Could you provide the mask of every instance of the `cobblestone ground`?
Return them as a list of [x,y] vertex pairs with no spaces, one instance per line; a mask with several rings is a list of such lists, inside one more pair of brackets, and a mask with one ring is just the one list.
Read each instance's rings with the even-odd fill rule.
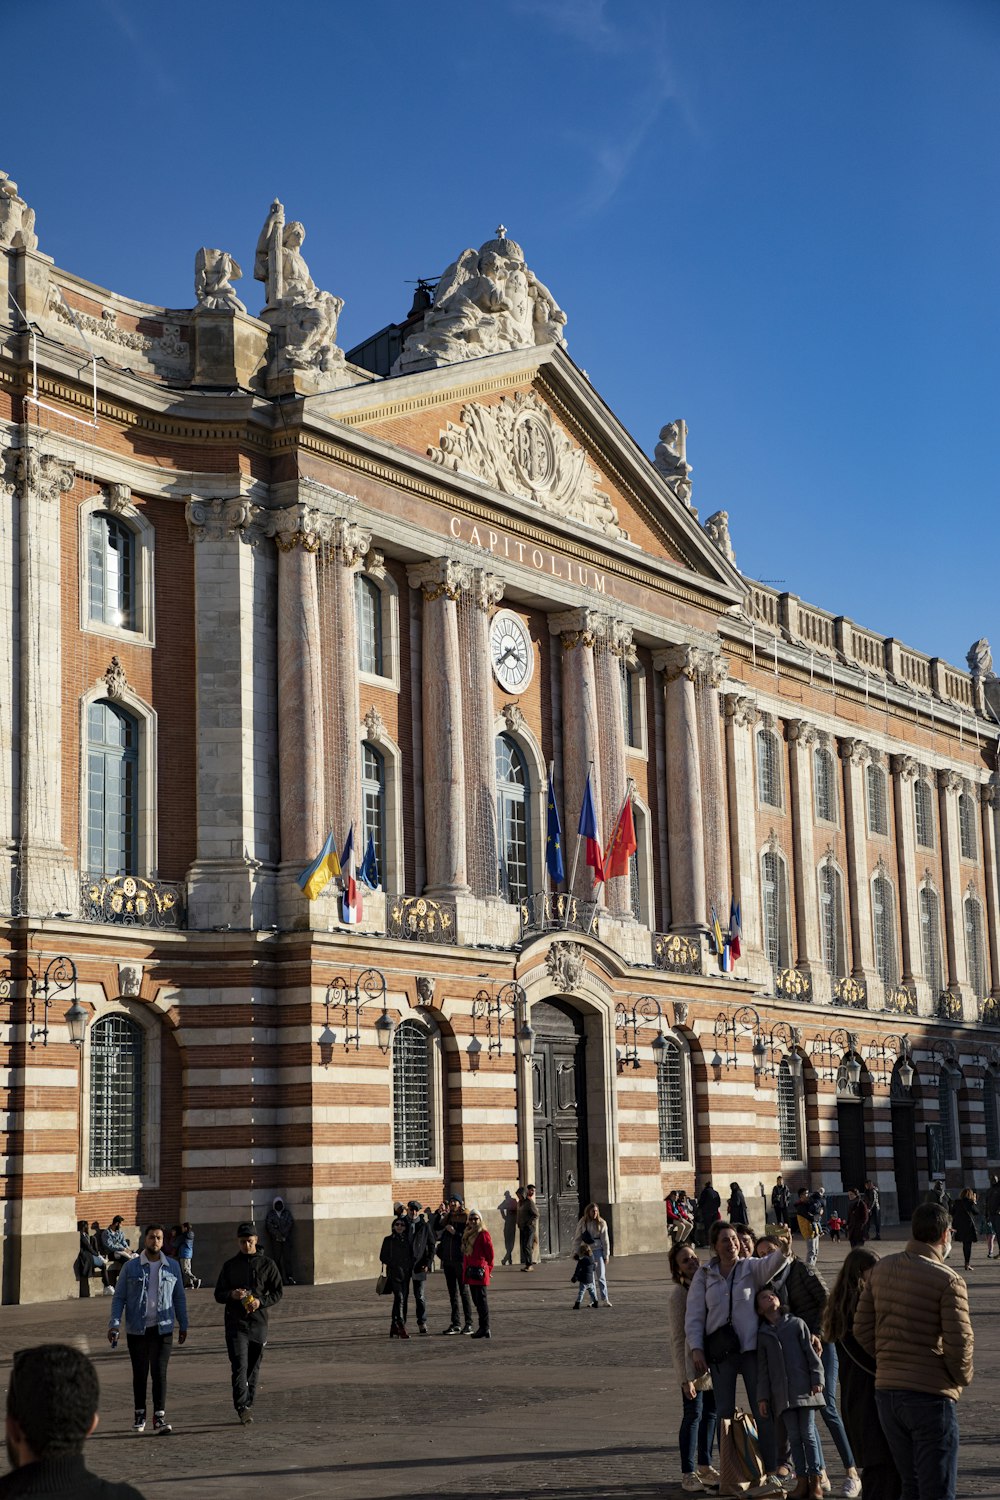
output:
[[[104,1338],[109,1298],[3,1310],[0,1319],[0,1375],[6,1384],[13,1350],[46,1339],[78,1340],[97,1360],[102,1386],[102,1422],[87,1450],[89,1465],[103,1476],[128,1479],[150,1500],[228,1500],[263,1492],[287,1500],[360,1500],[404,1496],[521,1500],[636,1500],[680,1496],[676,1438],[681,1406],[664,1341],[663,1304],[668,1282],[665,1254],[612,1260],[609,1281],[614,1308],[573,1312],[569,1262],[549,1264],[526,1276],[516,1269],[498,1271],[490,1291],[494,1336],[490,1342],[439,1336],[448,1321],[443,1276],[429,1279],[430,1335],[403,1343],[388,1340],[389,1299],[375,1298],[373,1281],[318,1288],[290,1288],[273,1318],[253,1427],[241,1428],[233,1414],[219,1308],[208,1289],[191,1295],[192,1328],[186,1348],[175,1349],[170,1367],[171,1438],[132,1435],[128,1352],[111,1352]],[[976,1381],[959,1406],[963,1443],[959,1495],[1000,1498],[996,1405],[1000,1347],[996,1316],[1000,1301],[1000,1262],[987,1262],[980,1243],[969,1285],[977,1338]],[[823,1242],[820,1268],[832,1278],[847,1247]],[[844,1476],[830,1444],[826,1446],[836,1496]]]

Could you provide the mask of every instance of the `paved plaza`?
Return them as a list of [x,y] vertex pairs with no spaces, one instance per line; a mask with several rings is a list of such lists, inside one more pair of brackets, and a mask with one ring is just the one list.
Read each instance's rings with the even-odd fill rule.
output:
[[[13,1349],[45,1340],[73,1339],[95,1356],[102,1385],[101,1427],[87,1448],[89,1465],[104,1476],[130,1480],[151,1500],[234,1500],[264,1494],[286,1500],[368,1500],[396,1496],[500,1497],[504,1500],[636,1500],[681,1496],[676,1443],[680,1403],[665,1342],[663,1304],[668,1283],[665,1253],[611,1261],[609,1281],[614,1308],[572,1311],[571,1262],[548,1263],[529,1276],[508,1268],[497,1272],[491,1291],[493,1341],[439,1336],[449,1319],[443,1276],[429,1279],[430,1335],[403,1343],[388,1340],[390,1299],[375,1297],[374,1281],[289,1290],[273,1317],[254,1426],[241,1429],[232,1410],[221,1314],[209,1288],[190,1294],[191,1334],[171,1360],[169,1414],[176,1430],[170,1438],[133,1435],[129,1361],[124,1345],[112,1354],[104,1338],[110,1298],[3,1309],[0,1321],[0,1368],[5,1384]],[[1000,1497],[996,1402],[1000,1355],[1000,1262],[987,1262],[980,1243],[969,1285],[977,1343],[975,1383],[959,1405],[963,1444],[959,1494]],[[832,1278],[847,1246],[823,1242],[820,1268]],[[843,1476],[831,1444],[826,1447],[836,1496]],[[887,1254],[901,1244],[898,1230],[879,1247]]]

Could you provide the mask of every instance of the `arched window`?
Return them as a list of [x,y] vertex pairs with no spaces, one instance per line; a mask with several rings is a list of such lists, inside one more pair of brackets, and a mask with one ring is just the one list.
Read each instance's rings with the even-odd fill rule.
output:
[[413,1020],[404,1020],[397,1029],[393,1042],[393,1135],[394,1163],[397,1168],[418,1168],[433,1165],[433,1145],[430,1050],[430,1037],[423,1027]]
[[519,748],[510,736],[502,733],[495,741],[497,792],[497,818],[501,883],[502,891],[513,904],[528,898],[531,887],[531,874],[529,836],[529,782],[526,763]]
[[135,536],[132,530],[116,517],[102,510],[90,514],[88,528],[88,580],[89,618],[94,621],[126,630],[135,629]]
[[363,834],[361,848],[355,851],[359,865],[367,850],[369,835],[373,841],[380,882],[385,885],[385,762],[382,754],[366,741],[362,746],[362,778]]
[[769,729],[762,728],[757,731],[756,741],[757,747],[758,792],[759,803],[781,808],[781,775],[778,740],[775,734]]
[[938,897],[927,885],[920,889],[920,916],[922,967],[933,996],[939,995],[944,989]]
[[969,895],[964,902],[964,918],[967,966],[970,984],[977,999],[982,1000],[986,998],[987,990],[983,914],[981,905],[976,897]]
[[843,977],[845,970],[845,955],[842,884],[840,873],[832,862],[828,860],[820,867],[819,884],[822,952],[824,969],[827,974],[835,978]]
[[87,1040],[90,1058],[89,1170],[92,1177],[121,1175],[138,1176],[143,1172],[143,1033],[141,1028],[126,1016],[115,1014],[94,1021]]
[[976,832],[975,800],[967,793],[961,793],[958,801],[961,856],[964,860],[975,861],[978,855],[978,844]]
[[783,1060],[780,1065],[777,1078],[777,1098],[779,1141],[779,1153],[782,1161],[798,1161],[802,1159],[802,1148],[798,1090],[787,1060]]
[[358,574],[355,580],[359,671],[379,676],[383,676],[383,664],[382,592],[376,582],[362,574]]
[[776,851],[768,850],[763,854],[761,863],[762,904],[765,955],[773,969],[787,965],[788,945],[788,916],[784,861]]
[[868,816],[870,834],[888,836],[888,816],[885,772],[877,765],[869,764],[866,769]]
[[814,752],[815,811],[817,819],[834,823],[837,817],[836,788],[833,757],[830,751],[819,746]]
[[929,784],[921,777],[914,782],[914,801],[916,836],[917,845],[927,848],[934,848],[933,796]]
[[657,1067],[657,1092],[660,1160],[666,1162],[682,1162],[688,1159],[684,1073],[686,1059],[680,1047],[666,1036],[662,1060]]
[[138,802],[139,759],[139,724],[132,715],[104,700],[90,704],[87,718],[87,869],[90,874],[138,874],[139,813]]
[[938,1094],[939,1112],[945,1160],[950,1164],[957,1164],[960,1160],[960,1132],[958,1112],[958,1091],[961,1075],[944,1067],[938,1077]]
[[997,1078],[992,1069],[986,1068],[983,1079],[983,1103],[985,1120],[986,1150],[987,1159],[992,1162],[1000,1161],[1000,1115],[998,1115],[998,1101]]
[[894,986],[897,982],[896,945],[896,930],[893,886],[883,875],[877,875],[872,882],[871,891],[875,961],[876,969],[884,984]]

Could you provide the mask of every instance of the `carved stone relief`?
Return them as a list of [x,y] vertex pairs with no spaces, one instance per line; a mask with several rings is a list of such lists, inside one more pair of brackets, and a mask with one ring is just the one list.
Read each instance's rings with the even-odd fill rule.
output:
[[461,426],[449,422],[437,446],[427,449],[431,459],[449,470],[471,474],[507,495],[534,500],[554,514],[588,525],[618,539],[626,535],[618,524],[618,515],[608,496],[599,490],[600,476],[590,464],[586,452],[572,442],[555,421],[549,408],[534,392],[520,392],[488,407],[471,402],[461,410]]
[[118,968],[118,995],[125,998],[135,998],[140,994],[143,974],[143,966],[138,964],[120,964]]
[[586,971],[585,952],[581,945],[571,942],[560,941],[554,943],[546,956],[546,970],[554,985],[563,992],[570,993],[577,989],[582,982]]
[[363,721],[367,738],[371,741],[376,743],[382,741],[385,737],[385,724],[382,716],[376,706],[372,704],[364,716]]
[[105,509],[115,514],[120,514],[131,506],[131,489],[128,484],[120,483],[107,483],[102,486],[102,491]]
[[421,975],[416,977],[416,990],[418,998],[418,1003],[422,1006],[428,1007],[433,1005],[436,985],[436,981],[432,976]]
[[104,680],[108,697],[113,700],[121,700],[127,692],[129,687],[126,674],[117,655],[113,655],[104,676]]

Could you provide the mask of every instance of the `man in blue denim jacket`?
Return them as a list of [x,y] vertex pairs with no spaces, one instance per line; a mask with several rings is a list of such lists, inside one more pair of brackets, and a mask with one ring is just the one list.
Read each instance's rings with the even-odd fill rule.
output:
[[165,1413],[167,1366],[172,1348],[175,1314],[179,1327],[178,1344],[186,1342],[188,1321],[184,1286],[178,1262],[163,1254],[164,1228],[159,1225],[150,1225],[145,1229],[143,1251],[124,1266],[116,1286],[107,1336],[113,1348],[117,1346],[121,1321],[124,1312],[128,1348],[132,1365],[135,1413],[133,1431],[143,1433],[146,1425],[146,1391],[148,1378],[151,1373],[154,1410],[154,1434],[169,1434],[172,1430]]

